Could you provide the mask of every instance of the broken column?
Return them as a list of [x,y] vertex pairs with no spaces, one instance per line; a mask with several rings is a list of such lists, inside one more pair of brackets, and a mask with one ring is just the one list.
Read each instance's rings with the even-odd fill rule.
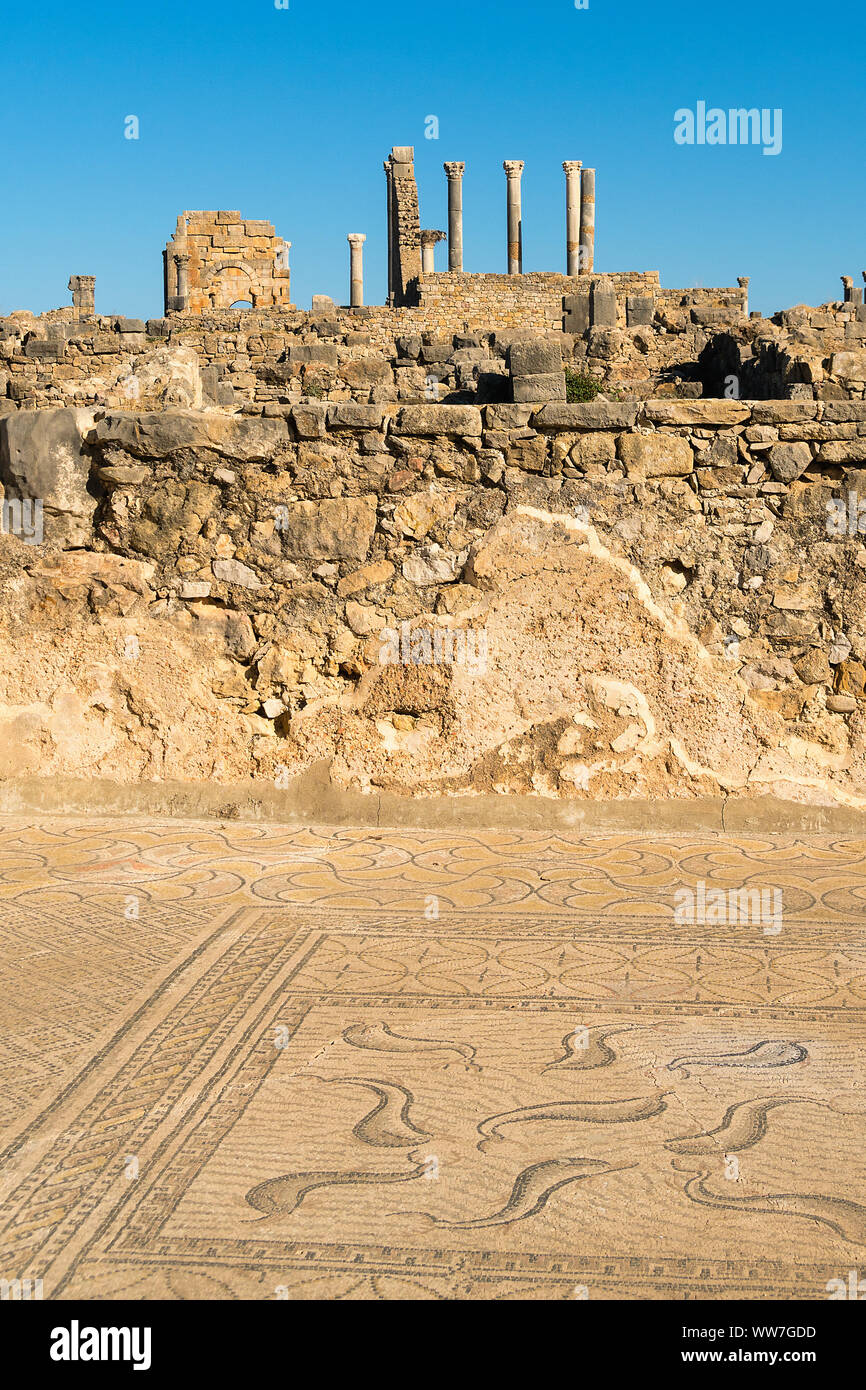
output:
[[743,292],[743,313],[747,316],[749,311],[748,306],[748,292],[750,281],[750,277],[747,276],[743,277],[737,277],[737,281],[738,285]]
[[189,270],[190,256],[188,252],[175,253],[177,295],[176,300],[178,310],[183,311],[188,307],[189,291]]
[[507,235],[508,275],[517,275],[522,273],[522,221],[521,198],[521,179],[525,161],[517,160],[507,160],[503,165],[507,178]]
[[80,319],[95,316],[95,276],[74,275],[69,278],[68,288],[72,293],[73,306],[77,311],[77,315]]
[[593,272],[594,260],[595,207],[595,169],[583,168],[581,172],[580,240],[580,248],[581,272],[586,274]]
[[448,182],[448,271],[463,272],[463,223],[462,182],[465,169],[465,162],[445,162],[444,167]]
[[446,238],[443,231],[426,229],[420,231],[421,247],[421,267],[423,273],[435,273],[435,246]]
[[566,176],[566,230],[567,252],[567,275],[576,276],[580,271],[580,214],[581,200],[580,173],[582,166],[582,161],[565,161],[562,166]]
[[842,274],[841,278],[843,286],[843,302],[851,302],[853,295],[853,277]]
[[347,239],[350,245],[350,307],[362,307],[364,302],[363,279],[363,245],[366,239],[366,234],[348,234]]

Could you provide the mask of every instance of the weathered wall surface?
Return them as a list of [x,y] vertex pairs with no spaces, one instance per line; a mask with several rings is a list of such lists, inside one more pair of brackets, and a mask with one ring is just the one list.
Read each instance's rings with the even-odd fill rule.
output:
[[567,801],[775,796],[820,806],[866,807],[866,551],[852,499],[866,490],[866,403],[829,401],[665,401],[489,407],[300,403],[285,417],[257,418],[171,409],[153,413],[19,411],[0,422],[0,477],[9,494],[43,497],[44,544],[0,535],[0,795],[32,777],[282,788],[322,767],[332,785],[362,794],[521,795]]

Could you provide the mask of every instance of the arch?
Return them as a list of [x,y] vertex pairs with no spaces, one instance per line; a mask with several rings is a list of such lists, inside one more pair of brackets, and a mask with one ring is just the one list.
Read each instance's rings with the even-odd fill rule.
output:
[[228,308],[241,304],[248,304],[254,307],[261,294],[261,289],[256,275],[252,268],[240,257],[220,261],[206,269],[201,281],[201,285],[213,307]]

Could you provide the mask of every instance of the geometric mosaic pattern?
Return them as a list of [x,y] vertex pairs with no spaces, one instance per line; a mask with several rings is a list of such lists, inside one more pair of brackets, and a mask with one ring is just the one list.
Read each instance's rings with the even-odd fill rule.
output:
[[[866,842],[826,837],[645,836],[375,831],[103,820],[34,822],[9,817],[0,822],[1,1051],[0,1278],[42,1278],[45,1298],[427,1299],[827,1298],[826,1283],[866,1264]],[[678,888],[779,889],[782,929],[769,935],[759,921],[677,922],[673,909]]]

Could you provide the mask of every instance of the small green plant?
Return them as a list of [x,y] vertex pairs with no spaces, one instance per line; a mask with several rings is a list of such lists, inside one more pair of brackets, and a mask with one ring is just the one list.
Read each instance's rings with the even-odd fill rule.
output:
[[304,382],[304,394],[309,397],[322,400],[325,396],[325,391],[322,385],[316,381]]
[[565,371],[566,389],[566,399],[570,403],[593,401],[602,389],[602,382],[566,367]]

